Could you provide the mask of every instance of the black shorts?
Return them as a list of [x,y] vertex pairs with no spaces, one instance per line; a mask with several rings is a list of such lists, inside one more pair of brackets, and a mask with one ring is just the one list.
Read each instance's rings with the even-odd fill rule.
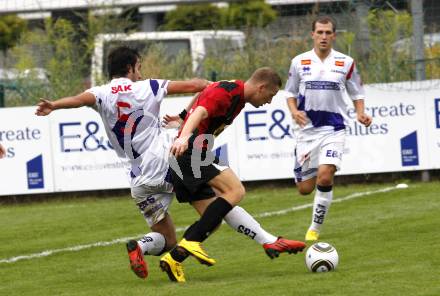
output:
[[183,176],[183,180],[179,175],[179,173],[174,170],[171,164],[171,179],[174,186],[174,191],[175,191],[177,200],[181,203],[207,199],[217,196],[214,191],[207,183],[222,171],[213,164],[218,164],[218,159],[213,156],[211,152],[207,152],[214,158],[213,162],[204,166],[199,166],[200,170],[200,174],[196,176],[191,165],[191,154],[189,148],[183,155],[177,158],[177,163]]

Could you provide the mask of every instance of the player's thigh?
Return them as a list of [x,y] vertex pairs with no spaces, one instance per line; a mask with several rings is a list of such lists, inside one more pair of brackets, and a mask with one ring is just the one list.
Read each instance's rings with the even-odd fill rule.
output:
[[311,193],[315,189],[316,183],[316,176],[315,176],[300,182],[296,182],[296,186],[298,190],[298,192],[302,195],[307,195]]
[[[319,166],[324,165],[333,165],[336,169],[335,171],[339,170],[342,160],[345,144],[345,131],[338,131],[337,133],[331,134],[324,139],[321,145],[319,153]],[[323,172],[331,170],[331,168],[323,168]]]
[[317,184],[325,186],[329,186],[333,184],[334,176],[337,170],[339,170],[341,165],[343,152],[345,144],[345,131],[340,131],[333,134],[328,137],[324,140],[320,151],[319,160],[319,164],[317,178]]
[[229,167],[223,170],[216,176],[208,182],[208,185],[212,187],[219,193],[221,197],[225,199],[233,206],[237,205],[245,195],[245,190],[243,185],[239,179],[235,174]]
[[309,150],[306,144],[304,148],[301,144],[298,144],[295,151],[295,158],[294,177],[297,188],[299,193],[303,195],[311,194],[315,188],[316,183],[316,179],[319,163],[319,147],[314,148]]
[[146,221],[150,228],[154,225],[158,223],[165,218],[174,196],[172,192],[172,185],[166,182],[165,183],[154,186],[143,185],[131,188],[131,195]]

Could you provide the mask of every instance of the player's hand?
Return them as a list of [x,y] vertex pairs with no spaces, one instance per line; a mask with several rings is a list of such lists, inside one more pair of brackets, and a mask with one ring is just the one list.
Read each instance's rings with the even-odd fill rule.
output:
[[53,102],[50,101],[46,99],[40,98],[40,102],[36,105],[38,106],[36,112],[34,113],[38,116],[45,116],[51,113],[55,108]]
[[301,127],[304,127],[307,123],[308,119],[306,113],[303,111],[298,111],[294,113],[292,113],[292,116],[297,124]]
[[181,124],[184,121],[178,116],[180,115],[168,115],[168,114],[164,116],[162,122],[162,127],[169,129],[172,128],[179,128]]
[[358,114],[357,116],[357,120],[365,126],[367,127],[371,125],[372,121],[372,117],[367,115],[368,114],[363,113],[362,114]]
[[6,151],[4,147],[0,144],[0,159],[4,157],[5,157],[6,153]]
[[189,137],[180,137],[176,139],[171,147],[171,149],[170,151],[176,158],[182,155],[188,148],[188,141]]

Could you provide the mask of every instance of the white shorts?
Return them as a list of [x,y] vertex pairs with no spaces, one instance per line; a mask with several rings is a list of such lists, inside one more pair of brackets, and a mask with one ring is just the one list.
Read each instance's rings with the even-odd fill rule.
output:
[[345,142],[345,129],[334,133],[328,134],[316,139],[308,141],[306,140],[297,142],[295,149],[295,165],[294,172],[295,182],[301,182],[316,177],[319,165],[326,164],[335,165],[337,170],[339,170],[343,153]]
[[173,188],[172,184],[164,181],[159,184],[154,186],[146,185],[142,185],[131,188],[131,194],[136,203],[145,219],[147,223],[150,227],[156,224],[165,218],[166,214],[171,203],[173,198]]

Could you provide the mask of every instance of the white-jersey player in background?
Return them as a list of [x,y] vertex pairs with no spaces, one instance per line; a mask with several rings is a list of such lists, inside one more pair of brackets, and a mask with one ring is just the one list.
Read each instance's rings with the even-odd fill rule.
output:
[[364,91],[353,58],[332,49],[332,44],[336,37],[336,26],[334,20],[326,16],[320,16],[313,22],[311,35],[314,43],[314,48],[310,51],[300,54],[292,60],[285,89],[288,93],[287,103],[292,116],[298,127],[295,133],[296,144],[295,149],[295,163],[294,172],[295,180],[298,190],[302,194],[310,194],[316,187],[311,224],[306,234],[306,240],[311,241],[318,240],[322,225],[327,214],[333,197],[333,184],[334,174],[340,167],[345,141],[345,128],[348,120],[346,104],[343,100],[347,93],[352,100],[357,116],[357,120],[366,126],[370,125],[373,119],[364,113]]
[[[86,106],[95,107],[103,121],[107,135],[118,156],[131,164],[127,170],[131,188],[131,194],[152,231],[139,240],[130,240],[127,245],[131,268],[139,278],[146,278],[148,274],[148,267],[142,255],[160,255],[164,252],[170,250],[177,244],[175,228],[168,211],[173,195],[172,191],[173,187],[168,178],[169,159],[170,147],[174,140],[162,130],[159,118],[160,104],[166,94],[199,92],[204,89],[210,82],[202,79],[194,79],[186,81],[171,81],[159,79],[151,79],[141,80],[140,69],[140,56],[136,51],[127,47],[118,47],[110,53],[107,61],[109,74],[112,80],[107,84],[95,87],[75,96],[63,98],[53,101],[42,99],[38,106],[36,114],[42,116],[50,114],[53,110]],[[284,252],[292,252],[291,245],[297,242],[279,238],[265,231],[257,221],[241,207],[235,206],[224,219],[228,225],[238,232],[246,235],[262,245],[271,258],[275,257]],[[176,118],[168,116],[168,120],[175,121]],[[193,100],[186,111],[192,106]]]

